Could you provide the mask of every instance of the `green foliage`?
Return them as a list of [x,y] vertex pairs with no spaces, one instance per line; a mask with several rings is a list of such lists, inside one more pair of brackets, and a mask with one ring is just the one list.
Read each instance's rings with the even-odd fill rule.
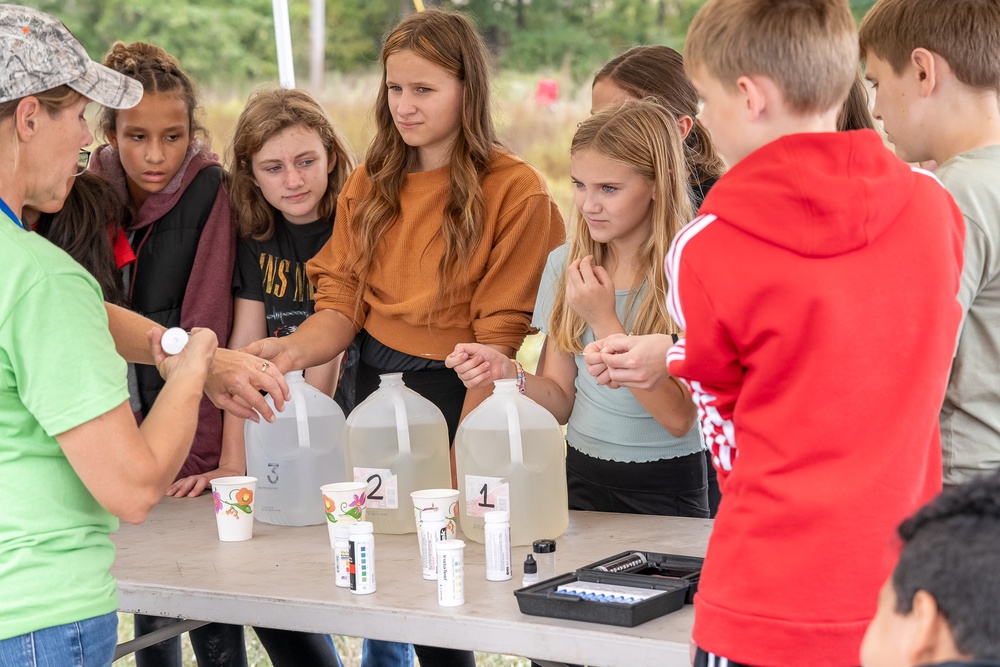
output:
[[352,71],[361,68],[369,68],[378,63],[382,37],[395,23],[399,18],[400,0],[368,0],[364,2],[327,2],[326,16],[327,36],[326,52],[328,68],[339,71]]
[[[100,57],[114,41],[147,41],[157,44],[179,58],[183,67],[204,83],[222,80],[259,80],[275,77],[277,71],[270,0],[240,0],[225,2],[213,0],[193,0],[183,4],[158,0],[28,0],[31,4],[62,19],[94,57]],[[294,23],[307,24],[307,15],[300,10],[290,18]]]
[[867,12],[874,5],[876,0],[850,0],[850,7],[853,14],[859,22]]
[[[681,49],[690,21],[706,0],[424,0],[425,5],[461,11],[474,17],[502,68],[526,72],[555,71],[580,84],[613,55],[637,44],[665,44]],[[62,18],[95,58],[106,52],[112,41],[148,41],[160,45],[178,57],[185,69],[205,84],[274,81],[277,73],[271,0],[25,0],[29,4]],[[326,70],[345,72],[371,69],[376,65],[383,35],[407,11],[412,11],[412,0],[326,0]],[[294,56],[299,79],[307,79],[309,42],[309,0],[288,0]],[[850,0],[851,11],[860,19],[875,0]]]

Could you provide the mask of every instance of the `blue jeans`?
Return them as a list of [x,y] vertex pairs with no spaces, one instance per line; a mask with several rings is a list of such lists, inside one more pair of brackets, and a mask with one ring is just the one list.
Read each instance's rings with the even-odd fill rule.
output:
[[106,667],[111,665],[117,641],[117,612],[80,621],[47,628],[0,641],[0,667]]
[[363,639],[361,667],[412,667],[414,663],[414,650],[412,644],[401,643],[377,640]]

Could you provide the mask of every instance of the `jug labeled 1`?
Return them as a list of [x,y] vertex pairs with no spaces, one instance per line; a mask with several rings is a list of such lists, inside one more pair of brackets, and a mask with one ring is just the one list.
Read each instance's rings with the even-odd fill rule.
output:
[[484,543],[484,515],[490,511],[508,511],[510,516],[511,545],[530,545],[536,539],[559,537],[568,527],[568,505],[564,438],[556,419],[544,408],[516,390],[516,380],[497,380],[493,394],[465,418],[458,428],[455,447],[463,534],[477,542]]
[[451,488],[451,473],[447,424],[441,411],[432,403],[404,385],[401,373],[380,375],[381,382],[378,390],[354,408],[344,427],[344,436],[348,473],[354,480],[367,482],[366,520],[374,524],[375,532],[395,534],[412,533],[416,530],[410,493],[417,490],[436,488]]
[[[301,370],[285,374],[291,397],[282,412],[274,411],[277,420],[271,424],[262,419],[259,424],[247,419],[244,431],[248,474],[257,478],[255,514],[257,520],[279,525],[298,526],[325,523],[326,517],[319,489],[322,485],[347,479],[342,438],[345,418],[342,410],[333,399],[305,382]],[[267,402],[274,409],[273,400],[268,395]]]

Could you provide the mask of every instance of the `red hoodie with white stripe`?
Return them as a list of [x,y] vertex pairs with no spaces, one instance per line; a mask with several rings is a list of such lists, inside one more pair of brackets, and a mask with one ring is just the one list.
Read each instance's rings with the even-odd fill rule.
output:
[[695,641],[707,651],[759,667],[797,665],[857,666],[861,637],[875,610],[878,589],[895,563],[894,531],[899,522],[940,490],[942,470],[938,421],[961,313],[957,299],[965,225],[957,206],[932,174],[913,169],[886,150],[875,131],[838,133],[789,135],[763,147],[736,164],[711,190],[696,218],[677,235],[667,259],[669,313],[687,334],[668,354],[669,373],[687,382],[697,403],[703,435],[713,452],[723,494],[696,599]]

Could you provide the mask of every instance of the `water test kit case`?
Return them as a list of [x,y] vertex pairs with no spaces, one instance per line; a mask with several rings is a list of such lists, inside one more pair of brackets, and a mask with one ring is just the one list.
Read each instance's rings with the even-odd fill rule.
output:
[[696,592],[703,562],[702,558],[638,551],[626,551],[590,564],[581,568],[515,591],[520,611],[525,614],[628,627],[632,627],[679,609],[692,602]]

